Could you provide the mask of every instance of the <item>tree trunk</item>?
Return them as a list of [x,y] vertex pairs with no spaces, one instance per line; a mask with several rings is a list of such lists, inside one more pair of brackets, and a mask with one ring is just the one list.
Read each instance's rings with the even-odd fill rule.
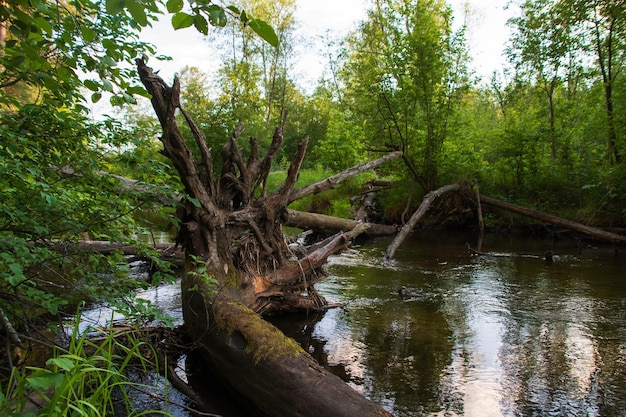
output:
[[[287,226],[305,229],[312,229],[324,232],[333,232],[345,230],[350,230],[356,227],[360,222],[357,220],[344,219],[326,215],[313,213],[301,212],[293,210],[287,210],[288,216],[286,223]],[[367,226],[363,234],[371,236],[383,236],[395,234],[397,230],[396,226],[368,223],[361,223]]]
[[[282,227],[289,217],[286,206],[301,197],[333,187],[342,180],[400,155],[396,153],[301,189],[294,190],[307,144],[306,138],[299,144],[285,180],[276,192],[268,194],[265,185],[272,163],[282,144],[285,119],[277,129],[265,155],[260,157],[256,140],[250,139],[250,155],[245,160],[236,140],[243,132],[243,125],[239,126],[221,150],[222,170],[215,173],[211,151],[203,134],[180,106],[178,79],[170,89],[143,61],[137,60],[139,76],[152,96],[152,103],[163,130],[164,155],[168,157],[178,172],[186,195],[177,213],[181,226],[177,240],[186,251],[186,272],[181,283],[183,314],[186,326],[195,343],[201,346],[206,361],[224,380],[227,385],[246,398],[257,411],[270,416],[382,416],[390,414],[352,389],[317,365],[310,356],[259,315],[284,311],[322,309],[327,304],[312,285],[325,275],[321,269],[328,256],[346,247],[350,240],[367,228],[361,224],[349,232],[337,235],[324,246],[300,259],[289,249]],[[201,160],[196,163],[178,127],[175,115],[178,110],[182,114],[191,131]]]
[[626,244],[626,236],[621,235],[609,232],[565,219],[519,206],[482,195],[481,194],[480,199],[481,203],[509,211],[547,223],[585,234],[598,240],[614,243]]
[[386,251],[385,260],[388,261],[394,258],[395,252],[415,226],[420,219],[425,215],[433,201],[445,193],[458,190],[462,187],[458,184],[450,184],[430,192],[424,196],[423,201],[407,223],[402,228],[396,237],[388,247]]

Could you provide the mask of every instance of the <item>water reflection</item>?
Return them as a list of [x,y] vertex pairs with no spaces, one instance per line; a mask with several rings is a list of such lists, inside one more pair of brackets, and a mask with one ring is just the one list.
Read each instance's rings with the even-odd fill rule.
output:
[[[483,251],[496,250],[502,254],[542,254],[548,249],[555,251],[555,261],[549,265],[539,257],[522,256],[504,257],[470,256],[465,245],[466,235],[447,240],[442,235],[423,235],[399,249],[396,262],[390,267],[380,262],[388,241],[383,240],[332,258],[328,268],[332,275],[319,288],[331,302],[346,302],[346,308],[330,311],[317,322],[309,320],[303,330],[291,330],[314,356],[357,389],[399,416],[621,416],[626,408],[626,287],[623,283],[625,261],[608,249],[589,249],[580,254],[578,245],[562,246],[539,240],[499,240],[488,236],[483,245]],[[401,296],[395,291],[404,285],[407,293]]]

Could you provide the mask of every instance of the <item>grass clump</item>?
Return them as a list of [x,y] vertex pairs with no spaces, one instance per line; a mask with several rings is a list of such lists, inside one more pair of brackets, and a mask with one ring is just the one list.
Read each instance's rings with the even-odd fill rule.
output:
[[87,337],[87,331],[80,334],[78,324],[81,320],[76,320],[76,325],[68,347],[64,349],[56,348],[53,356],[46,363],[46,367],[35,367],[13,368],[10,377],[0,389],[0,416],[95,416],[93,417],[116,415],[139,416],[149,414],[171,415],[166,411],[160,410],[141,411],[136,409],[129,395],[129,390],[133,388],[145,389],[144,384],[130,381],[128,377],[130,373],[146,372],[158,369],[158,364],[145,358],[157,356],[150,344],[141,341],[136,337],[140,332],[128,331],[121,337],[111,329],[100,329],[97,337]]

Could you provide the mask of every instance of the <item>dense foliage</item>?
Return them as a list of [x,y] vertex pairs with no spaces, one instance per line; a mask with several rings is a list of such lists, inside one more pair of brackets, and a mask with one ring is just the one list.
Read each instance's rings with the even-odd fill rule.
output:
[[[42,331],[64,331],[60,321],[76,313],[76,303],[86,300],[103,301],[139,323],[157,319],[169,321],[133,294],[135,288],[173,278],[169,265],[161,261],[158,253],[143,241],[145,220],[150,212],[162,210],[161,203],[155,205],[149,192],[172,194],[169,171],[163,160],[157,157],[150,117],[143,126],[135,117],[131,129],[109,116],[94,120],[88,111],[87,101],[97,102],[106,96],[113,105],[136,102],[136,96],[148,95],[135,77],[134,59],[153,57],[156,53],[154,47],[140,41],[140,30],[165,14],[171,14],[174,29],[186,27],[186,18],[201,32],[207,33],[208,25],[224,26],[229,16],[250,27],[268,42],[276,44],[276,35],[265,22],[252,18],[235,6],[223,7],[206,2],[193,3],[183,12],[184,1],[134,0],[113,0],[21,1],[0,2],[0,321],[5,343],[0,355],[0,374],[8,377],[11,367],[24,359],[18,348],[29,349],[27,341],[45,340]],[[129,275],[128,261],[118,251],[103,255],[79,243],[86,241],[101,240],[134,247],[138,254],[153,264],[150,282],[139,282]],[[150,182],[150,187],[136,187],[121,175]],[[0,390],[0,409],[7,410],[5,401],[15,401]]]
[[[402,212],[409,201],[416,205],[420,195],[444,184],[466,179],[477,183],[486,194],[592,224],[624,226],[626,222],[626,84],[623,67],[626,51],[626,3],[622,0],[520,0],[521,13],[509,22],[512,34],[506,53],[510,69],[486,81],[473,78],[463,24],[457,30],[451,10],[444,0],[371,0],[366,17],[328,60],[332,75],[320,81],[312,94],[305,94],[292,70],[295,57],[295,0],[243,1],[223,7],[210,1],[156,0],[0,0],[0,316],[7,337],[10,323],[24,333],[33,325],[32,318],[57,316],[80,298],[105,298],[114,303],[127,299],[131,285],[122,256],[85,253],[74,244],[87,238],[137,244],[144,220],[156,206],[122,181],[120,175],[172,191],[177,186],[166,161],[158,152],[158,129],[149,106],[127,107],[123,117],[92,120],[85,104],[107,98],[114,105],[131,104],[146,93],[135,79],[134,58],[152,58],[160,51],[141,41],[141,29],[166,15],[175,30],[193,26],[222,50],[221,67],[215,76],[190,67],[180,70],[183,103],[216,154],[239,122],[245,122],[248,136],[267,139],[286,111],[290,111],[280,171],[303,137],[310,136],[306,166],[314,175],[339,170],[399,148],[406,157],[380,173],[400,186],[380,199],[388,214]],[[309,201],[306,208],[349,215],[348,203]],[[147,245],[145,255],[159,262]],[[222,27],[218,34],[208,28],[212,26]],[[250,35],[249,27],[263,39]]]
[[[191,68],[183,71],[186,104],[200,121],[215,150],[238,122],[246,121],[248,135],[264,139],[284,109],[290,111],[290,127],[286,134],[285,151],[289,156],[298,140],[307,135],[311,138],[306,167],[340,170],[394,149],[404,150],[405,160],[383,173],[400,182],[400,192],[395,191],[381,199],[388,213],[403,211],[409,199],[416,205],[420,195],[439,186],[464,179],[478,183],[483,193],[588,223],[604,225],[624,225],[625,214],[624,180],[626,173],[622,156],[625,140],[626,85],[622,71],[626,20],[621,2],[608,1],[544,0],[519,1],[520,14],[508,21],[511,33],[505,56],[509,69],[483,81],[472,75],[469,53],[465,39],[466,25],[457,25],[448,4],[439,0],[384,0],[370,2],[367,17],[327,62],[332,76],[320,80],[313,94],[305,95],[296,84],[297,77],[290,70],[296,57],[292,53],[298,41],[292,37],[294,2],[275,2],[266,18],[278,31],[282,44],[273,54],[268,54],[264,46],[233,25],[228,31],[229,41],[214,39],[225,52],[218,78]],[[263,2],[251,2],[248,6],[266,7]]]

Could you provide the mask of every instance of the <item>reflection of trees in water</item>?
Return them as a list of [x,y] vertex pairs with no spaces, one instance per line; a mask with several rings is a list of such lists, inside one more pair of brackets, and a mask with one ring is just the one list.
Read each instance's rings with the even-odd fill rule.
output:
[[[445,411],[470,416],[500,413],[505,416],[622,416],[626,406],[626,289],[623,283],[623,262],[603,263],[601,269],[596,260],[580,261],[580,257],[560,258],[550,266],[537,259],[515,258],[469,258],[468,254],[442,253],[437,247],[421,246],[400,254],[410,269],[387,270],[370,261],[364,249],[348,258],[349,265],[335,265],[331,268],[339,276],[333,296],[348,303],[345,309],[328,312],[322,323],[309,322],[288,333],[305,340],[304,347],[322,363],[331,362],[331,371],[362,389],[366,395],[394,410],[398,416],[418,416]],[[414,295],[402,298],[393,291],[405,284]],[[493,370],[487,385],[480,385],[485,365]],[[315,330],[329,325],[344,326],[332,329],[333,335]],[[340,342],[353,348],[338,353],[337,338],[343,338]],[[476,396],[477,404],[469,404],[471,394]],[[489,395],[493,403],[480,403]],[[487,405],[482,414],[477,406]],[[491,362],[482,355],[492,355]]]
[[[364,317],[360,320],[365,325],[358,330],[361,334],[356,336],[368,346],[368,354],[366,360],[368,373],[375,382],[377,392],[388,397],[374,399],[383,403],[385,400],[392,403],[397,411],[409,415],[420,415],[441,410],[442,406],[438,399],[442,397],[440,379],[446,366],[450,363],[452,347],[449,328],[439,309],[438,302],[428,302],[410,303],[398,299],[397,303],[387,302],[359,312]],[[445,408],[457,412],[462,410],[461,398],[456,402],[448,396]]]
[[323,318],[325,313],[312,313],[310,314],[302,314],[283,316],[277,316],[269,319],[273,324],[287,335],[295,340],[317,361],[334,374],[343,380],[348,382],[352,379],[350,373],[346,367],[346,363],[336,362],[329,363],[328,352],[325,348],[327,341],[321,338],[313,336],[316,324]]
[[[313,334],[315,325],[322,316],[299,316],[296,321],[292,315],[285,320],[278,318],[271,320],[275,325],[297,341],[317,360],[339,377],[364,389],[365,394],[377,402],[390,406],[400,415],[418,415],[439,411],[443,408],[457,412],[462,411],[462,399],[449,392],[441,393],[440,377],[450,361],[452,348],[450,332],[437,302],[406,302],[400,296],[394,299],[364,307],[348,306],[348,313],[338,312],[344,320],[352,322],[350,340],[344,341],[355,349],[341,352],[329,362],[329,356],[341,347]],[[366,369],[366,375],[361,375],[354,369]],[[355,298],[366,298],[370,295],[358,294]],[[440,398],[445,398],[446,405],[440,404]]]
[[[624,396],[625,384],[624,345],[620,345],[626,338],[623,326],[616,326],[616,310],[610,301],[597,301],[587,283],[555,269],[534,272],[518,270],[519,280],[512,279],[509,283],[510,292],[505,297],[510,313],[504,321],[505,328],[500,358],[504,372],[504,415],[543,416],[547,415],[564,416],[595,415],[612,416],[621,415],[626,408]],[[619,333],[609,337],[598,321],[607,321],[612,332]]]

